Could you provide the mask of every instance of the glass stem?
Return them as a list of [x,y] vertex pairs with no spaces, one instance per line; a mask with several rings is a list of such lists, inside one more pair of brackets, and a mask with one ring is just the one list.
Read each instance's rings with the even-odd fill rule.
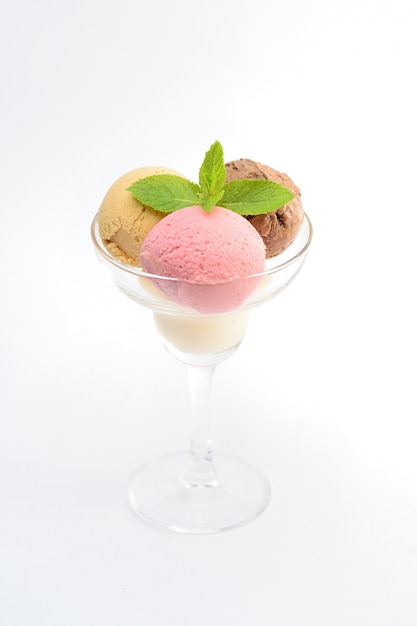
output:
[[204,488],[213,487],[218,484],[213,462],[209,432],[209,408],[212,378],[216,365],[206,365],[198,366],[186,364],[186,368],[190,392],[192,415],[192,425],[191,446],[186,467],[180,478],[181,482],[188,487],[199,487]]

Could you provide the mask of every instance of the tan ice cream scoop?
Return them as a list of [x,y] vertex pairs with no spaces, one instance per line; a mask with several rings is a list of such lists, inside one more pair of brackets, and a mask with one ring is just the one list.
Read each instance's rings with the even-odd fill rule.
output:
[[293,242],[301,227],[304,216],[300,190],[288,175],[279,172],[266,165],[247,159],[239,159],[225,164],[227,181],[243,179],[264,179],[271,180],[282,185],[290,190],[295,197],[288,203],[276,211],[256,216],[248,216],[249,220],[261,236],[266,248],[266,257],[271,258],[283,252]]
[[99,230],[101,238],[109,251],[116,259],[123,263],[135,266],[140,266],[139,257],[142,242],[148,233],[166,214],[147,207],[140,203],[127,188],[139,179],[158,174],[169,174],[181,176],[177,171],[168,168],[155,166],[150,166],[132,170],[117,179],[107,192],[99,208],[98,217]]

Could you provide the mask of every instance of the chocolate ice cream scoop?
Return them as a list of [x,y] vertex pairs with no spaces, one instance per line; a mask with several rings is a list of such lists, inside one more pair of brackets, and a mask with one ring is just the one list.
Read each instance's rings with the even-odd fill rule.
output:
[[247,159],[239,159],[225,164],[227,182],[242,179],[264,179],[271,180],[288,188],[294,195],[294,199],[279,209],[266,214],[247,217],[261,236],[266,247],[266,257],[271,258],[283,252],[293,242],[299,231],[303,220],[304,214],[301,198],[301,193],[290,177],[258,162]]

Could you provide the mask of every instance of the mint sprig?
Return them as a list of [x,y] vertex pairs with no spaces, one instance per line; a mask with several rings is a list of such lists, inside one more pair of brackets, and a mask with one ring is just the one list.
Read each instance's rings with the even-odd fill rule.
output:
[[294,198],[293,193],[283,186],[270,180],[254,180],[244,179],[226,182],[226,172],[224,162],[223,149],[220,143],[216,140],[207,152],[199,172],[199,184],[194,183],[179,176],[165,174],[153,175],[139,180],[132,184],[128,189],[142,204],[160,212],[169,213],[193,205],[200,205],[207,213],[215,206],[219,206],[229,209],[242,215],[257,215],[277,210]]

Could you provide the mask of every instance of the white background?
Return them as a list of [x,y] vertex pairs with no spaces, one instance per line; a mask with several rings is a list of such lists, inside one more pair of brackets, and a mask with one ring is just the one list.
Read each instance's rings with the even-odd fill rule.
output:
[[[413,626],[417,623],[416,294],[416,74],[417,4],[412,0],[226,0],[198,1],[18,0],[1,9],[0,29],[1,113],[0,118],[1,304],[0,539],[0,623],[5,626],[164,626],[168,624],[210,626]],[[159,532],[140,521],[129,508],[126,489],[133,469],[155,455],[188,446],[189,408],[184,369],[158,343],[149,313],[124,298],[101,273],[89,237],[89,224],[107,188],[122,173],[143,165],[167,165],[195,180],[205,151],[216,138],[223,144],[226,160],[248,156],[288,173],[302,189],[304,204],[315,226],[314,246],[299,277],[281,297],[253,313],[247,336],[237,354],[217,369],[213,393],[213,446],[243,456],[267,471],[274,491],[270,507],[253,524],[221,535],[196,537]]]

